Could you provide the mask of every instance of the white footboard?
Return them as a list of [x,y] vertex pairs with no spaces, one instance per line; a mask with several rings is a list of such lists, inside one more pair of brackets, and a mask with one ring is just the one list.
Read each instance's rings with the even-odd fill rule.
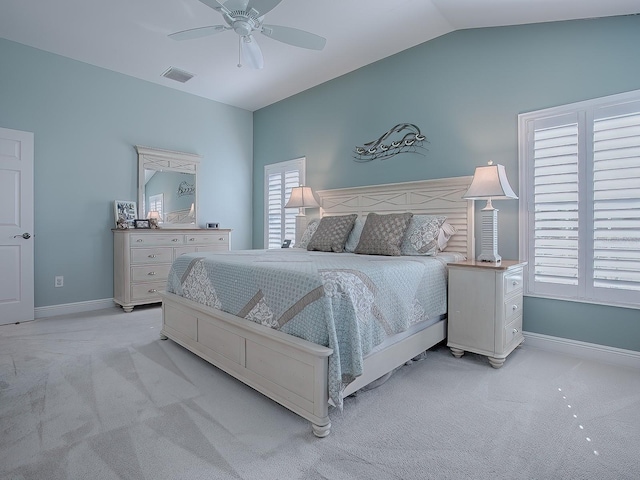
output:
[[330,431],[330,422],[328,414],[328,358],[333,350],[194,302],[173,294],[162,292],[163,308],[163,325],[161,336],[169,338],[226,372],[311,422],[314,434],[319,437],[327,436]]

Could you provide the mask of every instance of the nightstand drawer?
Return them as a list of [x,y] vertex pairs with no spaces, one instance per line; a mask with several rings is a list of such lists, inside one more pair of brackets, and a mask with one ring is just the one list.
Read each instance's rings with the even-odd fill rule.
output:
[[503,336],[503,344],[505,349],[515,340],[522,337],[522,316],[520,315],[514,320],[506,326],[505,325]]
[[157,292],[165,290],[166,284],[166,280],[161,282],[148,283],[140,284],[133,284],[131,287],[131,298],[133,302],[145,300],[155,300],[159,303],[161,300]]
[[504,292],[505,296],[508,296],[523,290],[523,271],[524,270],[520,269],[513,272],[505,274],[504,279]]
[[523,303],[523,296],[517,296],[506,301],[504,305],[504,312],[505,324],[509,324],[515,317],[521,315],[522,311]]
[[146,282],[160,280],[167,280],[171,265],[169,264],[161,264],[159,265],[149,265],[132,267],[132,282]]
[[171,263],[173,259],[173,249],[169,248],[141,248],[139,249],[131,249],[131,262],[134,264],[167,263]]

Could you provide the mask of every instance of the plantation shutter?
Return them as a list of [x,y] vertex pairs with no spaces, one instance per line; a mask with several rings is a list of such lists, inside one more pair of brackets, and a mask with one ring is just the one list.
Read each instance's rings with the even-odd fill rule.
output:
[[304,158],[265,166],[265,204],[266,208],[265,243],[266,248],[280,248],[285,239],[295,240],[296,230],[296,216],[299,212],[298,209],[285,209],[284,207],[289,199],[292,188],[301,185],[304,172]]
[[521,224],[521,259],[530,262],[524,294],[552,298],[570,299],[623,306],[640,306],[640,91],[627,93],[520,115],[520,188],[524,216]]
[[579,205],[578,190],[578,125],[575,115],[571,118],[562,117],[545,122],[534,130],[533,153],[533,174],[534,192],[533,196],[534,220],[533,260],[532,265],[535,282],[548,283],[550,289],[559,288],[564,290],[566,294],[575,294],[577,290],[579,271],[578,216]]
[[637,299],[640,295],[640,101],[598,109],[594,114],[593,131],[593,233],[592,238],[593,260],[593,286],[595,296],[598,289],[611,289],[619,291],[613,294],[627,297],[634,291]]

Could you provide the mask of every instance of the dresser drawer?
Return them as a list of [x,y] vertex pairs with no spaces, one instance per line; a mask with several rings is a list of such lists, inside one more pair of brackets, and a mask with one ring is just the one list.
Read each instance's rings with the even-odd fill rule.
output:
[[173,248],[135,248],[131,250],[131,262],[134,264],[148,264],[171,263],[173,259]]
[[523,303],[523,298],[521,295],[509,299],[505,301],[504,308],[504,312],[505,324],[509,324],[516,316],[521,315],[522,311]]
[[175,259],[186,253],[192,253],[197,251],[197,249],[195,245],[190,246],[176,247],[174,250],[174,259]]
[[178,245],[183,244],[184,236],[180,234],[141,234],[131,234],[130,242],[132,247],[145,246],[169,246]]
[[184,243],[190,245],[201,244],[212,245],[216,245],[220,246],[227,247],[229,243],[229,236],[227,232],[222,233],[192,234],[184,236]]
[[523,290],[523,269],[518,270],[505,274],[504,279],[504,291],[505,297],[519,292]]
[[166,280],[168,277],[170,269],[170,264],[156,264],[152,265],[134,266],[131,270],[132,282],[144,282]]
[[196,246],[196,251],[199,252],[216,252],[227,251],[229,250],[227,246],[225,245],[202,245],[197,247]]
[[160,302],[161,300],[157,292],[166,290],[166,281],[159,281],[161,282],[156,282],[140,284],[131,284],[131,298],[132,302],[142,301],[147,300],[151,302],[154,301]]

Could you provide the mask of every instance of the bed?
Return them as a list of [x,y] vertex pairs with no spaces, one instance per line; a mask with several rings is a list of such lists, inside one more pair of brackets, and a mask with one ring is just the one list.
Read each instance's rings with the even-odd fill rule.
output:
[[[172,340],[311,422],[313,433],[320,438],[330,434],[329,406],[336,403],[336,365],[334,349],[244,318],[247,311],[238,316],[219,310],[216,304],[192,295],[192,299],[168,291],[162,293],[163,325],[160,338]],[[461,198],[471,182],[472,177],[453,178],[319,191],[321,216],[361,215],[411,212],[415,214],[446,215],[447,221],[457,229],[450,239],[444,252],[430,259],[442,264],[462,257],[474,258],[474,228],[473,203]],[[356,362],[357,375],[346,374],[350,381],[340,385],[341,399],[377,380],[446,338],[446,315],[426,315],[431,321],[407,325],[402,334],[395,335],[395,329],[385,342],[366,351],[361,364]],[[374,268],[388,260],[378,256],[344,253],[289,251],[265,251],[266,259],[256,260],[257,251],[236,252],[234,261],[255,265],[257,261],[280,265],[279,276],[288,279],[287,287],[271,281],[272,288],[289,289],[308,280],[291,266],[297,262],[324,271],[337,261],[356,268]],[[194,269],[206,270],[207,262],[220,262],[224,269],[232,257],[220,258],[234,253],[228,252],[211,259],[202,255],[182,256],[173,263],[182,279],[199,275]],[[403,260],[416,269],[427,269],[415,258]],[[344,371],[338,371],[338,378],[345,379]],[[337,347],[338,343],[320,342]],[[446,265],[444,265],[445,285],[446,292]],[[172,291],[180,290],[170,286]]]

